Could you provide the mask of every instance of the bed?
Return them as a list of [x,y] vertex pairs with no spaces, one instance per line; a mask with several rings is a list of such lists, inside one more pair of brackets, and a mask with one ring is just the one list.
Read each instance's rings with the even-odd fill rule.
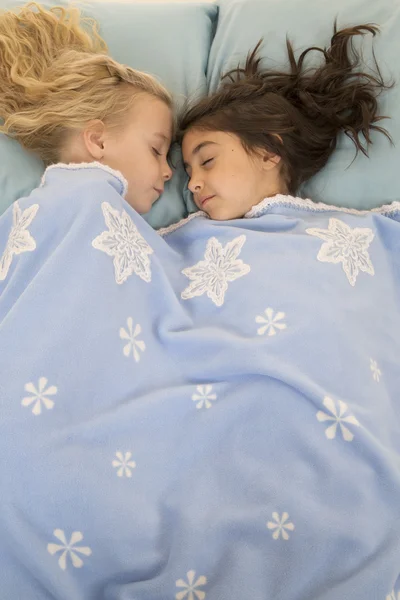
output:
[[[8,139],[0,139],[2,206],[0,225],[0,478],[2,501],[0,516],[0,597],[15,600],[228,600],[400,600],[400,197],[397,179],[400,91],[396,86],[381,99],[394,145],[377,135],[369,157],[354,157],[350,142],[343,138],[327,167],[295,197],[281,196],[263,201],[241,220],[217,223],[194,209],[177,145],[172,151],[178,168],[161,199],[144,219],[125,202],[126,182],[120,174],[100,165],[47,168]],[[218,3],[84,3],[83,9],[97,18],[114,58],[158,75],[174,94],[177,105],[217,87],[221,72],[236,64],[264,34],[263,60],[282,63],[287,31],[298,49],[309,43],[327,44],[335,14],[340,23],[377,22],[383,30],[375,50],[385,75],[398,78],[400,3],[386,0],[372,6],[361,0],[335,3],[307,0],[222,0]]]

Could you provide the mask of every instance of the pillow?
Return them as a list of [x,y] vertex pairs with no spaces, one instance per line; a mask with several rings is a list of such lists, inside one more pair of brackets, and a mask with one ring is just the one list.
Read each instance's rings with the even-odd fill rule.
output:
[[[206,67],[217,10],[217,5],[203,2],[194,4],[148,3],[131,4],[109,1],[105,2],[84,2],[78,3],[83,13],[96,19],[100,26],[100,33],[107,43],[110,55],[119,62],[155,75],[172,93],[178,109],[188,96],[193,97],[206,93]],[[22,149],[18,143],[0,135],[0,158],[2,167],[0,174],[0,215],[16,199],[27,194],[39,184],[43,171],[43,163]],[[185,178],[179,147],[175,146],[171,151],[172,163],[177,166],[174,176],[167,184],[164,194],[145,218],[155,228],[164,227],[186,216],[186,207],[182,196]],[[3,0],[0,7],[5,10],[25,4],[14,0]],[[68,6],[69,0],[41,1],[46,8],[56,5]]]
[[[275,0],[220,0],[218,26],[211,48],[207,74],[208,87],[211,93],[217,89],[222,74],[243,60],[261,37],[265,39],[260,54],[263,58],[262,66],[285,68],[288,64],[285,41],[287,33],[296,51],[300,52],[310,45],[329,46],[334,19],[338,17],[338,27],[375,22],[382,30],[373,40],[374,50],[385,81],[400,80],[398,65],[400,54],[400,4],[391,0],[372,2],[365,0],[287,0],[283,3]],[[354,161],[355,151],[353,143],[344,135],[339,136],[337,149],[324,169],[303,187],[301,194],[314,200],[345,207],[368,209],[400,199],[398,169],[400,158],[400,86],[396,84],[393,89],[384,92],[380,98],[381,114],[392,117],[382,123],[393,137],[394,146],[380,133],[373,134],[369,160],[360,153]],[[362,41],[364,60],[370,64],[371,56],[372,37],[368,35]],[[320,60],[317,53],[314,60]]]

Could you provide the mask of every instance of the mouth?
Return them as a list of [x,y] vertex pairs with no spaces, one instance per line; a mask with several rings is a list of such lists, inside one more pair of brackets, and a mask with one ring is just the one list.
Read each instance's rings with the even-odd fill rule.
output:
[[216,196],[214,195],[210,195],[199,199],[199,202],[202,208],[209,200],[210,200]]

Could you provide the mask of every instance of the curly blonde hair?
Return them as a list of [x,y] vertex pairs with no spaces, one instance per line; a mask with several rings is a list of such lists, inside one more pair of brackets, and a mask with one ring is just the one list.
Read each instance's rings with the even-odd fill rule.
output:
[[98,118],[112,128],[122,125],[124,117],[138,95],[145,93],[157,98],[172,108],[172,100],[168,91],[152,76],[120,64],[107,55],[107,46],[100,36],[96,22],[88,18],[83,18],[77,8],[52,7],[49,11],[32,1],[15,12],[7,11],[0,14],[0,119],[4,120],[0,127],[0,131],[20,142],[25,148],[38,154],[45,164],[59,161],[61,153],[71,133],[82,130],[87,122]]

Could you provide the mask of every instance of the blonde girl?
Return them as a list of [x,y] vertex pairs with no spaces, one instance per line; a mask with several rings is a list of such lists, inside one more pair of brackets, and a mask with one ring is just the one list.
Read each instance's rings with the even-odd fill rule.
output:
[[173,175],[166,158],[173,132],[172,99],[167,90],[152,76],[116,62],[107,53],[106,45],[99,35],[96,23],[92,19],[82,18],[78,9],[57,7],[47,10],[36,3],[28,3],[17,12],[7,11],[0,15],[0,118],[3,122],[0,131],[20,142],[23,147],[39,156],[47,166],[53,163],[99,163],[121,172],[129,184],[125,200],[140,213],[146,213],[163,192],[165,182]]

